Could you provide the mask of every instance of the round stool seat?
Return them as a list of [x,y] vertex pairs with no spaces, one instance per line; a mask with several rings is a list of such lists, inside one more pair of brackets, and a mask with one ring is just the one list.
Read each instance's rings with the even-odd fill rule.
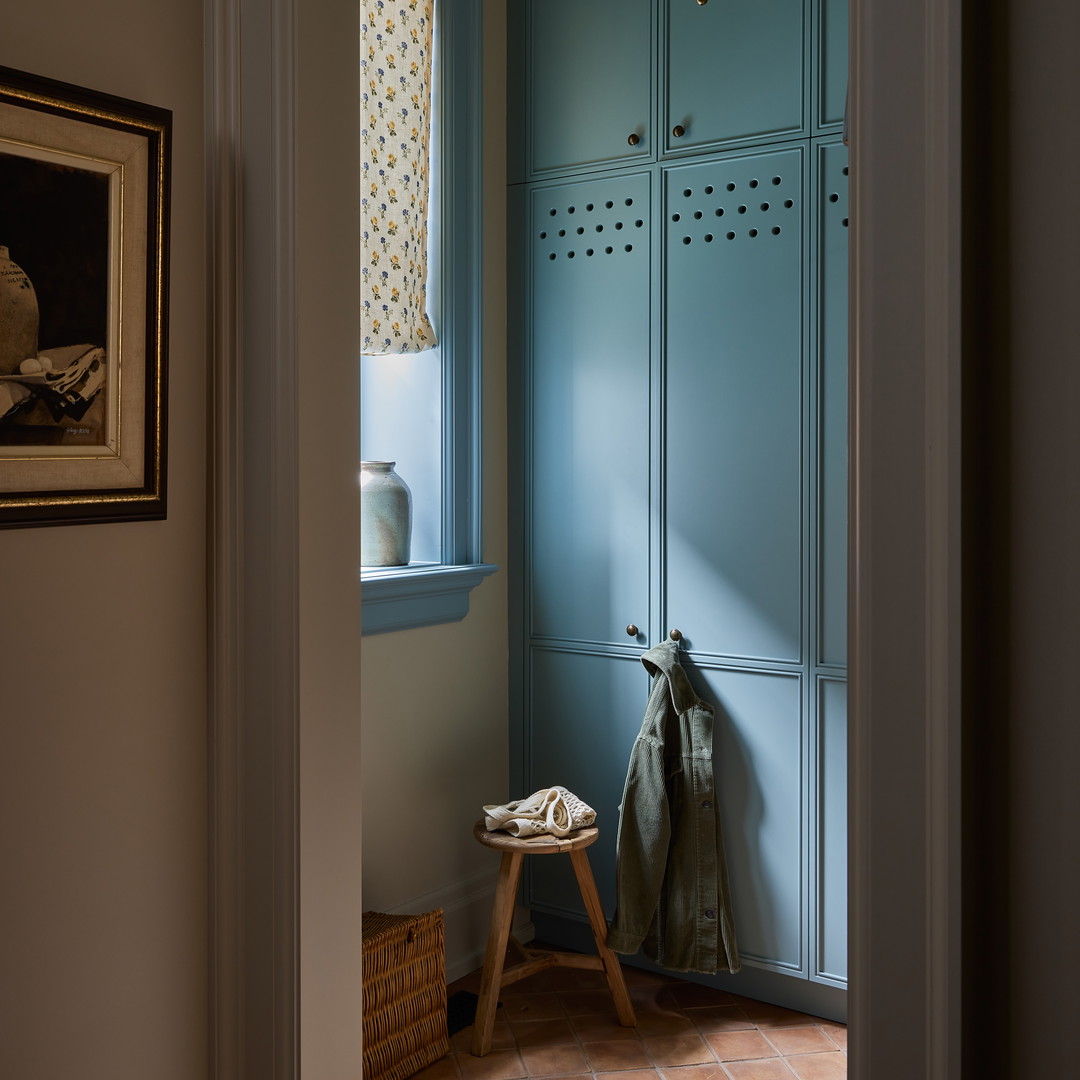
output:
[[483,818],[474,824],[473,835],[481,844],[497,850],[529,854],[564,853],[588,847],[598,839],[599,831],[597,827],[587,827],[571,832],[565,837],[558,837],[552,834],[541,834],[525,837],[516,837],[504,831],[487,830]]

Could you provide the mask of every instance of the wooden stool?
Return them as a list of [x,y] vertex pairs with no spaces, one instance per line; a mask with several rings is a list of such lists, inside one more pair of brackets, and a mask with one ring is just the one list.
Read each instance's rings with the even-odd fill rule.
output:
[[[501,988],[555,965],[604,971],[621,1026],[636,1027],[634,1011],[626,988],[618,959],[606,945],[607,926],[585,849],[599,837],[598,828],[582,828],[561,839],[550,834],[518,838],[505,832],[488,831],[482,819],[474,826],[474,835],[480,843],[502,852],[502,856],[470,1050],[476,1056],[484,1056],[491,1050],[494,1022]],[[532,950],[521,945],[510,931],[524,854],[569,854],[588,916],[598,955]],[[518,962],[504,969],[505,956],[508,944]]]

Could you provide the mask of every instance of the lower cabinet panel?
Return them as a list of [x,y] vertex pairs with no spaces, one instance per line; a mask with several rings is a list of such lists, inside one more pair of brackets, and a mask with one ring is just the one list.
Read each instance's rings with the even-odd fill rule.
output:
[[[596,810],[600,838],[588,851],[602,904],[610,920],[615,906],[615,851],[621,799],[630,752],[641,724],[649,686],[648,676],[636,655],[621,657],[533,648],[531,655],[532,702],[526,747],[529,792],[557,784],[567,787]],[[585,915],[568,857],[546,856],[526,859],[528,899],[532,906],[551,911]]]
[[[737,933],[744,962],[790,973],[805,973],[805,797],[800,678],[796,675],[696,668],[685,662],[698,693],[715,706],[714,762]],[[590,850],[590,859],[607,916],[613,916],[615,905],[614,872],[619,810],[628,761],[647,703],[649,680],[637,658],[533,648],[531,655],[532,710],[527,730],[528,791],[562,783],[597,810],[601,837]],[[549,857],[528,860],[528,903],[552,914],[583,915],[568,860]]]
[[824,678],[819,684],[818,807],[818,880],[817,952],[814,975],[844,984],[847,976],[847,704],[846,682]]
[[744,671],[693,669],[687,664],[698,693],[715,706],[714,765],[738,943],[744,962],[792,972],[804,972],[805,827],[800,680],[798,676]]

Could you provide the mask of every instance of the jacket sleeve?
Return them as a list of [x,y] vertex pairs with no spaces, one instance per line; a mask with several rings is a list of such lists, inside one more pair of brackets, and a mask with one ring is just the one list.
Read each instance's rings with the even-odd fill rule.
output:
[[663,746],[658,740],[644,735],[638,737],[631,756],[620,812],[616,859],[616,912],[607,937],[608,948],[623,954],[636,954],[647,934],[657,908],[664,875],[671,832],[670,809],[668,804]]

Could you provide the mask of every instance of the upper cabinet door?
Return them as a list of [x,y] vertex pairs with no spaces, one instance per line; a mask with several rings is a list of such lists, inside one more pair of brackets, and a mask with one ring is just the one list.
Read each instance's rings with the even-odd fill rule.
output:
[[527,354],[527,542],[532,637],[625,646],[640,644],[627,625],[647,629],[650,617],[650,416],[652,320],[651,313],[651,179],[647,172],[615,172],[604,178],[533,187],[529,222],[530,266]]
[[818,74],[817,79],[816,122],[818,129],[834,129],[843,123],[847,91],[848,0],[820,0],[817,33],[817,56]]
[[806,74],[804,52],[809,5],[805,0],[666,0],[666,93],[662,108],[664,127],[661,144],[664,153],[678,153],[740,142],[802,136],[804,132]]
[[521,171],[534,178],[604,164],[641,163],[655,159],[654,107],[655,65],[655,9],[651,0],[527,0],[516,32],[524,37],[526,62],[524,76],[524,131],[511,133],[511,158],[525,159]]

